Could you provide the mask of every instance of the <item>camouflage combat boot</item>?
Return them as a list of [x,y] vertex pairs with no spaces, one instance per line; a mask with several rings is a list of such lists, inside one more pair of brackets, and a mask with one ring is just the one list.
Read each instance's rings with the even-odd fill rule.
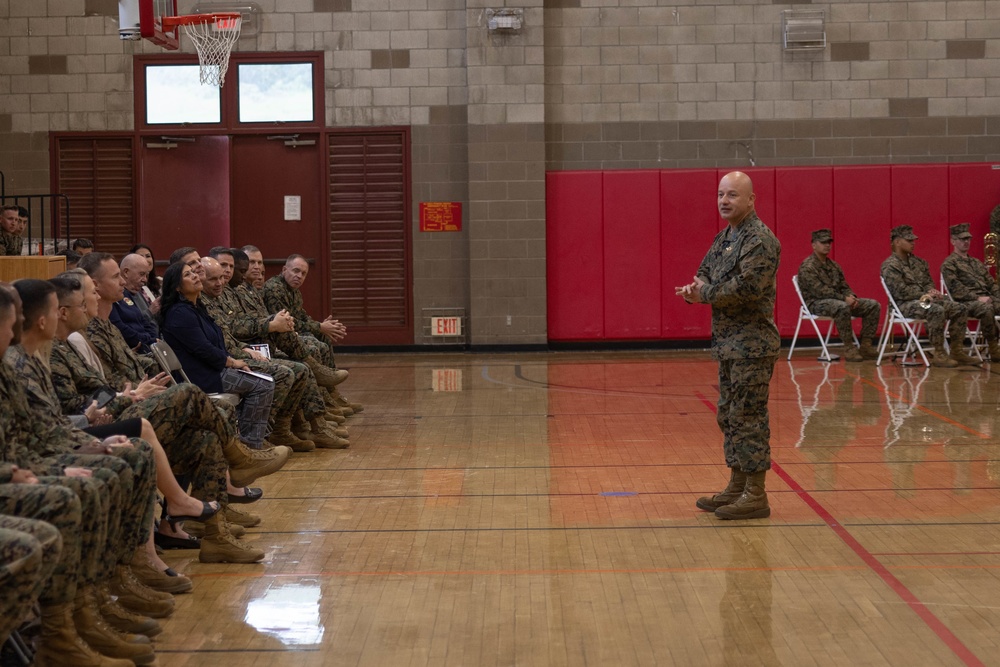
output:
[[233,437],[223,448],[224,456],[230,467],[230,476],[232,484],[237,487],[248,486],[257,479],[271,474],[281,469],[291,454],[291,450],[284,446],[277,446],[267,450],[254,450],[249,448],[237,438]]
[[96,587],[96,595],[101,615],[114,628],[122,632],[128,633],[141,634],[147,637],[154,637],[162,632],[162,628],[156,620],[131,611],[122,606],[110,592],[108,582],[103,582]]
[[245,533],[245,528],[255,527],[261,524],[262,520],[260,516],[238,509],[231,505],[226,507],[224,512],[226,521],[229,525],[229,529],[232,534],[237,537],[242,537]]
[[201,540],[199,559],[201,563],[218,563],[222,562],[235,563],[256,563],[263,559],[265,555],[263,551],[232,536],[229,530],[228,522],[217,514],[205,522],[205,533]]
[[279,417],[275,419],[273,430],[268,437],[268,441],[273,445],[278,446],[288,446],[293,452],[300,451],[309,451],[315,448],[315,446],[306,450],[303,442],[291,429],[292,421],[292,416]]
[[846,343],[843,357],[846,362],[860,362],[864,360],[864,358],[859,349],[855,347],[852,343]]
[[72,616],[73,602],[51,605],[42,605],[41,610],[41,628],[33,664],[40,667],[131,667],[134,663],[130,660],[113,658],[102,655],[89,646],[77,633]]
[[950,357],[959,365],[976,366],[980,366],[983,362],[971,356],[959,345],[954,345],[952,349]]
[[322,418],[315,418],[310,421],[311,438],[319,448],[344,449],[348,448],[350,444],[348,440],[337,435],[333,432]]
[[770,510],[765,489],[765,482],[766,470],[748,474],[745,488],[737,500],[731,504],[715,509],[715,516],[721,519],[747,519],[766,518],[770,516]]
[[308,356],[303,361],[314,374],[317,384],[326,388],[331,389],[346,379],[346,371],[340,371],[327,367],[312,356]]
[[80,586],[74,603],[73,622],[78,634],[89,646],[103,655],[115,658],[123,658],[131,661],[137,665],[147,665],[153,663],[156,659],[148,637],[141,635],[120,633],[106,622],[99,610],[92,586]]
[[938,346],[935,346],[933,358],[931,361],[931,366],[946,368],[956,368],[960,364],[949,356],[942,345]]
[[705,511],[713,512],[720,507],[730,504],[739,498],[745,487],[747,475],[737,468],[732,468],[730,481],[725,489],[718,494],[708,497],[701,497],[696,502],[697,507]]

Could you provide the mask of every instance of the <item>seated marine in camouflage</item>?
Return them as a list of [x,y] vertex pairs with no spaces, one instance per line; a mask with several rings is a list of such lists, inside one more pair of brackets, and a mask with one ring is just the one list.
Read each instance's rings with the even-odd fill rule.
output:
[[998,329],[995,316],[1000,314],[1000,289],[983,262],[969,255],[972,236],[969,223],[963,223],[950,227],[951,239],[954,251],[942,263],[941,274],[949,294],[954,301],[964,304],[969,317],[979,319],[980,329],[988,345],[991,361],[1000,362],[1000,345],[998,345]]
[[[947,299],[936,289],[925,260],[913,254],[914,242],[918,239],[910,225],[899,225],[890,231],[893,253],[881,265],[881,275],[903,316],[925,320],[930,340],[934,350],[932,365],[942,367],[955,367],[961,364],[976,365],[980,363],[965,352],[961,343],[964,339],[967,325],[967,316],[965,306]],[[945,347],[944,333],[946,322],[952,344],[950,356]]]
[[[833,239],[830,229],[820,229],[812,232],[812,253],[801,264],[798,271],[798,283],[804,300],[811,313],[833,318],[839,334],[845,345],[844,359],[855,363],[864,359],[876,359],[878,355],[872,344],[879,323],[880,307],[877,301],[858,297],[848,285],[840,265],[829,257]],[[852,344],[853,333],[852,320],[855,316],[863,319],[860,335],[860,351]]]

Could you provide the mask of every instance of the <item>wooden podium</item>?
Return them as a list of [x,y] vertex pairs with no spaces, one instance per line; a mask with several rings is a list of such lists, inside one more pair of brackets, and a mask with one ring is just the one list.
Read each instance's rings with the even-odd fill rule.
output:
[[12,282],[21,278],[36,278],[45,280],[53,277],[66,270],[66,258],[62,256],[0,256],[0,281]]

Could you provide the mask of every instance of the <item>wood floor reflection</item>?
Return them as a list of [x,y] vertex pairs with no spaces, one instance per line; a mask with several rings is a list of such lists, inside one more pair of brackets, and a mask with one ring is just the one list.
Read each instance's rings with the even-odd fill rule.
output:
[[807,352],[776,366],[770,403],[774,467],[767,480],[773,515],[768,521],[723,522],[694,508],[695,497],[721,489],[727,479],[715,417],[716,366],[706,354],[657,352],[481,355],[348,355],[338,360],[352,371],[344,393],[367,409],[349,420],[351,449],[295,455],[286,469],[262,481],[267,497],[251,508],[265,519],[247,538],[268,551],[263,565],[201,565],[193,552],[167,552],[168,563],[194,577],[195,591],[183,596],[156,643],[160,666],[463,665],[1000,665],[1000,453],[994,433],[1000,402],[1000,376],[985,370],[932,369],[817,362]]

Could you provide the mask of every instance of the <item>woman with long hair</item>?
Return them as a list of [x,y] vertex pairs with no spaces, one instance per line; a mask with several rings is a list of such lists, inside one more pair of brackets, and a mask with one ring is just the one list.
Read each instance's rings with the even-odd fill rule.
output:
[[158,317],[161,335],[174,350],[191,382],[210,394],[226,392],[240,395],[242,399],[237,409],[240,438],[248,447],[263,449],[274,390],[273,380],[267,376],[250,371],[245,361],[230,357],[225,347],[223,333],[199,300],[202,290],[201,277],[194,267],[178,262],[168,267],[163,277],[161,296],[161,307]]

